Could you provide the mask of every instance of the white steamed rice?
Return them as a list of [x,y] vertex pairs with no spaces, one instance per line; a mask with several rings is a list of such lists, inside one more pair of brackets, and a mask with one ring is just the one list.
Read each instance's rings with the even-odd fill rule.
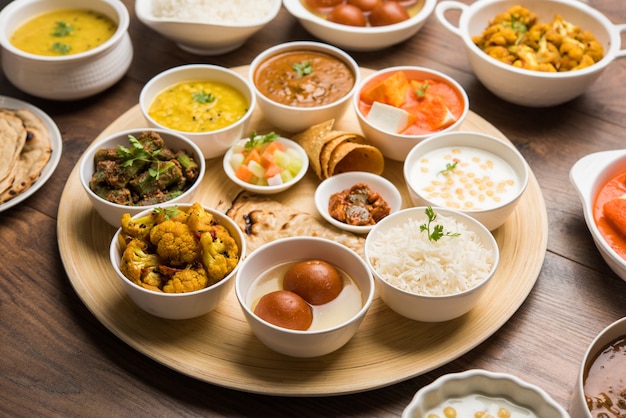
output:
[[371,264],[383,280],[404,291],[422,295],[439,296],[459,293],[475,287],[487,277],[494,263],[494,252],[484,247],[476,234],[452,218],[438,215],[433,224],[442,224],[445,232],[459,233],[459,236],[453,237],[444,236],[437,241],[429,241],[427,232],[420,230],[420,225],[427,223],[426,218],[420,220],[410,219],[406,224],[393,227],[385,232],[379,231],[368,250]]
[[192,22],[213,23],[233,23],[237,24],[257,22],[266,18],[274,8],[275,0],[154,0],[152,6],[152,12],[155,18],[183,20]]

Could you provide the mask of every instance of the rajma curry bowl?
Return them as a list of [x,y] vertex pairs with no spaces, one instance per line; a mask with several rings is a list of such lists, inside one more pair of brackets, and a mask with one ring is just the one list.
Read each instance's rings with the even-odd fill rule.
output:
[[[551,72],[532,70],[517,67],[503,62],[487,54],[474,43],[473,37],[481,34],[498,14],[503,13],[520,3],[515,0],[489,0],[477,1],[469,5],[456,1],[444,0],[436,6],[435,13],[438,20],[452,33],[461,39],[471,66],[476,76],[487,89],[503,100],[519,105],[531,107],[545,107],[559,105],[575,98],[582,94],[595,82],[610,63],[616,59],[626,57],[626,49],[621,48],[621,34],[626,31],[626,25],[614,25],[608,18],[582,1],[556,0],[527,0],[522,3],[523,7],[536,14],[540,23],[551,23],[557,14],[565,21],[591,32],[603,48],[604,57],[592,65],[581,69],[558,72]],[[460,13],[457,27],[447,19],[453,15],[452,11]]]
[[[46,99],[65,101],[85,98],[101,92],[112,86],[122,78],[130,66],[133,58],[133,49],[128,30],[130,20],[128,11],[122,2],[114,0],[16,0],[9,3],[0,13],[0,44],[2,48],[2,68],[8,80],[19,89],[34,96]],[[61,35],[49,41],[50,49],[42,52],[29,52],[14,45],[14,33],[26,23],[53,13],[63,13],[71,10],[85,11],[87,16],[98,14],[104,17],[100,20],[110,19],[109,33],[110,37],[102,43],[92,48],[84,48],[79,42],[82,36],[72,36],[70,42],[70,31],[77,31],[78,22],[70,24],[66,22]],[[63,23],[60,16],[53,16],[49,31],[53,33],[55,26]],[[85,26],[80,33],[91,32],[85,29],[95,26],[85,21]],[[46,25],[34,23],[46,31]],[[28,28],[30,34],[37,28]],[[48,35],[47,31],[40,36]]]
[[[155,316],[168,319],[188,319],[204,315],[215,309],[227,296],[233,287],[235,276],[246,253],[245,239],[239,227],[226,215],[216,210],[195,204],[164,205],[143,211],[134,216],[115,233],[110,245],[110,259],[112,266],[127,294],[138,307]],[[176,235],[179,243],[200,237],[196,255],[191,256],[191,247],[167,244],[168,236],[160,232],[166,232]],[[180,211],[191,214],[187,217],[180,215]],[[126,234],[126,230],[132,231],[133,235]],[[140,238],[145,233],[150,237]],[[151,244],[145,244],[147,238]]]
[[235,291],[245,317],[252,331],[261,342],[274,351],[290,356],[306,358],[326,355],[346,345],[357,331],[373,300],[375,287],[371,272],[358,254],[344,245],[325,239],[314,237],[294,237],[280,239],[266,244],[250,253],[242,264],[236,278]]

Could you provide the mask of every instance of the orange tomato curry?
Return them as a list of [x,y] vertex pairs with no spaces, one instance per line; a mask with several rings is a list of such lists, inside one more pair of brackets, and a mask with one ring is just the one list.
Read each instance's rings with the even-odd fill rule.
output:
[[[374,101],[376,101],[403,109],[411,115],[411,123],[404,129],[397,133],[404,135],[421,135],[441,131],[455,122],[462,114],[464,107],[463,97],[450,85],[443,81],[428,79],[418,79],[410,78],[410,74],[403,71],[398,71],[391,74],[383,74],[369,81],[360,91],[359,108],[363,115],[367,117]],[[451,113],[452,117],[449,116],[448,111]]]
[[610,179],[599,191],[595,199],[593,207],[593,214],[594,220],[601,234],[609,245],[623,258],[626,259],[626,200],[618,198],[626,194],[626,170]]
[[289,51],[272,56],[260,64],[254,74],[254,82],[256,86],[263,95],[274,101],[285,105],[299,107],[315,107],[332,103],[347,95],[355,85],[355,75],[346,63],[328,54],[311,51]]

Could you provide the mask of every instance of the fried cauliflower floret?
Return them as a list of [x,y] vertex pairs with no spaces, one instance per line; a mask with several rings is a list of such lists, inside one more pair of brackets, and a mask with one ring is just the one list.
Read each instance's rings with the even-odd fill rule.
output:
[[123,252],[120,264],[120,271],[131,281],[140,286],[153,290],[160,291],[162,284],[162,276],[157,270],[162,263],[158,255],[147,252],[148,246],[146,242],[139,239],[132,239],[127,245]]
[[221,280],[233,270],[237,264],[239,260],[238,254],[239,250],[237,243],[227,230],[222,225],[215,225],[211,230],[201,234],[200,238],[200,242],[202,246],[202,262],[208,273],[209,279],[209,285]]
[[210,231],[217,224],[213,215],[209,212],[205,210],[200,204],[196,203],[197,204],[192,205],[188,211],[188,215],[187,224],[190,230],[194,233],[200,234],[204,232]]
[[191,266],[175,272],[163,287],[163,292],[168,293],[180,293],[191,292],[205,288],[208,284],[208,278],[207,273],[200,264],[195,266]]
[[156,248],[156,252],[168,265],[175,266],[183,266],[194,262],[199,259],[201,252],[200,242],[196,238],[186,223],[184,223],[168,219],[154,226],[150,232],[150,241]]

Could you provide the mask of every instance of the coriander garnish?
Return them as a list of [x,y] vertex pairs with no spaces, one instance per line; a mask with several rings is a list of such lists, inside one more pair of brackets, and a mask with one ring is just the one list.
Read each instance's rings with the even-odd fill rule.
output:
[[460,161],[458,159],[454,159],[453,162],[454,163],[446,163],[446,168],[438,172],[440,173],[437,174],[441,174],[446,175],[451,172],[452,172],[456,169],[457,165]]
[[153,213],[158,215],[163,213],[165,221],[166,220],[172,218],[176,216],[180,213],[178,206],[173,206],[171,207],[164,208],[158,207],[153,209]]
[[69,24],[63,21],[57,21],[54,30],[51,34],[55,37],[62,37],[70,35],[73,31],[73,27]]
[[293,68],[297,73],[300,77],[311,74],[313,70],[312,64],[308,60],[303,62],[293,64]]
[[263,144],[273,142],[280,137],[277,133],[273,132],[263,135],[258,135],[255,130],[249,137],[249,138],[243,147],[247,150],[251,150],[256,147]]
[[[122,161],[121,166],[124,167],[130,167],[136,162],[141,162],[156,163],[158,168],[162,162],[157,158],[162,149],[157,149],[151,152],[145,149],[143,145],[133,136],[129,134],[129,141],[132,147],[128,148],[122,145],[117,146],[116,152]],[[158,179],[160,173],[158,169],[150,168],[148,171],[151,177]]]
[[444,232],[443,225],[440,224],[434,225],[431,232],[431,224],[435,221],[437,216],[433,209],[429,205],[425,210],[428,220],[427,224],[420,225],[420,232],[426,231],[428,235],[429,241],[438,241],[441,237],[446,236],[453,237],[460,236],[460,233]]
[[194,93],[192,97],[195,102],[204,104],[213,102],[216,98],[213,94],[204,92],[205,91],[202,91]]
[[55,42],[52,46],[52,50],[60,54],[64,55],[68,54],[71,50],[71,46],[67,44],[59,42]]
[[426,96],[426,92],[429,87],[428,81],[423,84],[419,85],[417,89],[415,89],[415,93],[417,97],[422,98]]

